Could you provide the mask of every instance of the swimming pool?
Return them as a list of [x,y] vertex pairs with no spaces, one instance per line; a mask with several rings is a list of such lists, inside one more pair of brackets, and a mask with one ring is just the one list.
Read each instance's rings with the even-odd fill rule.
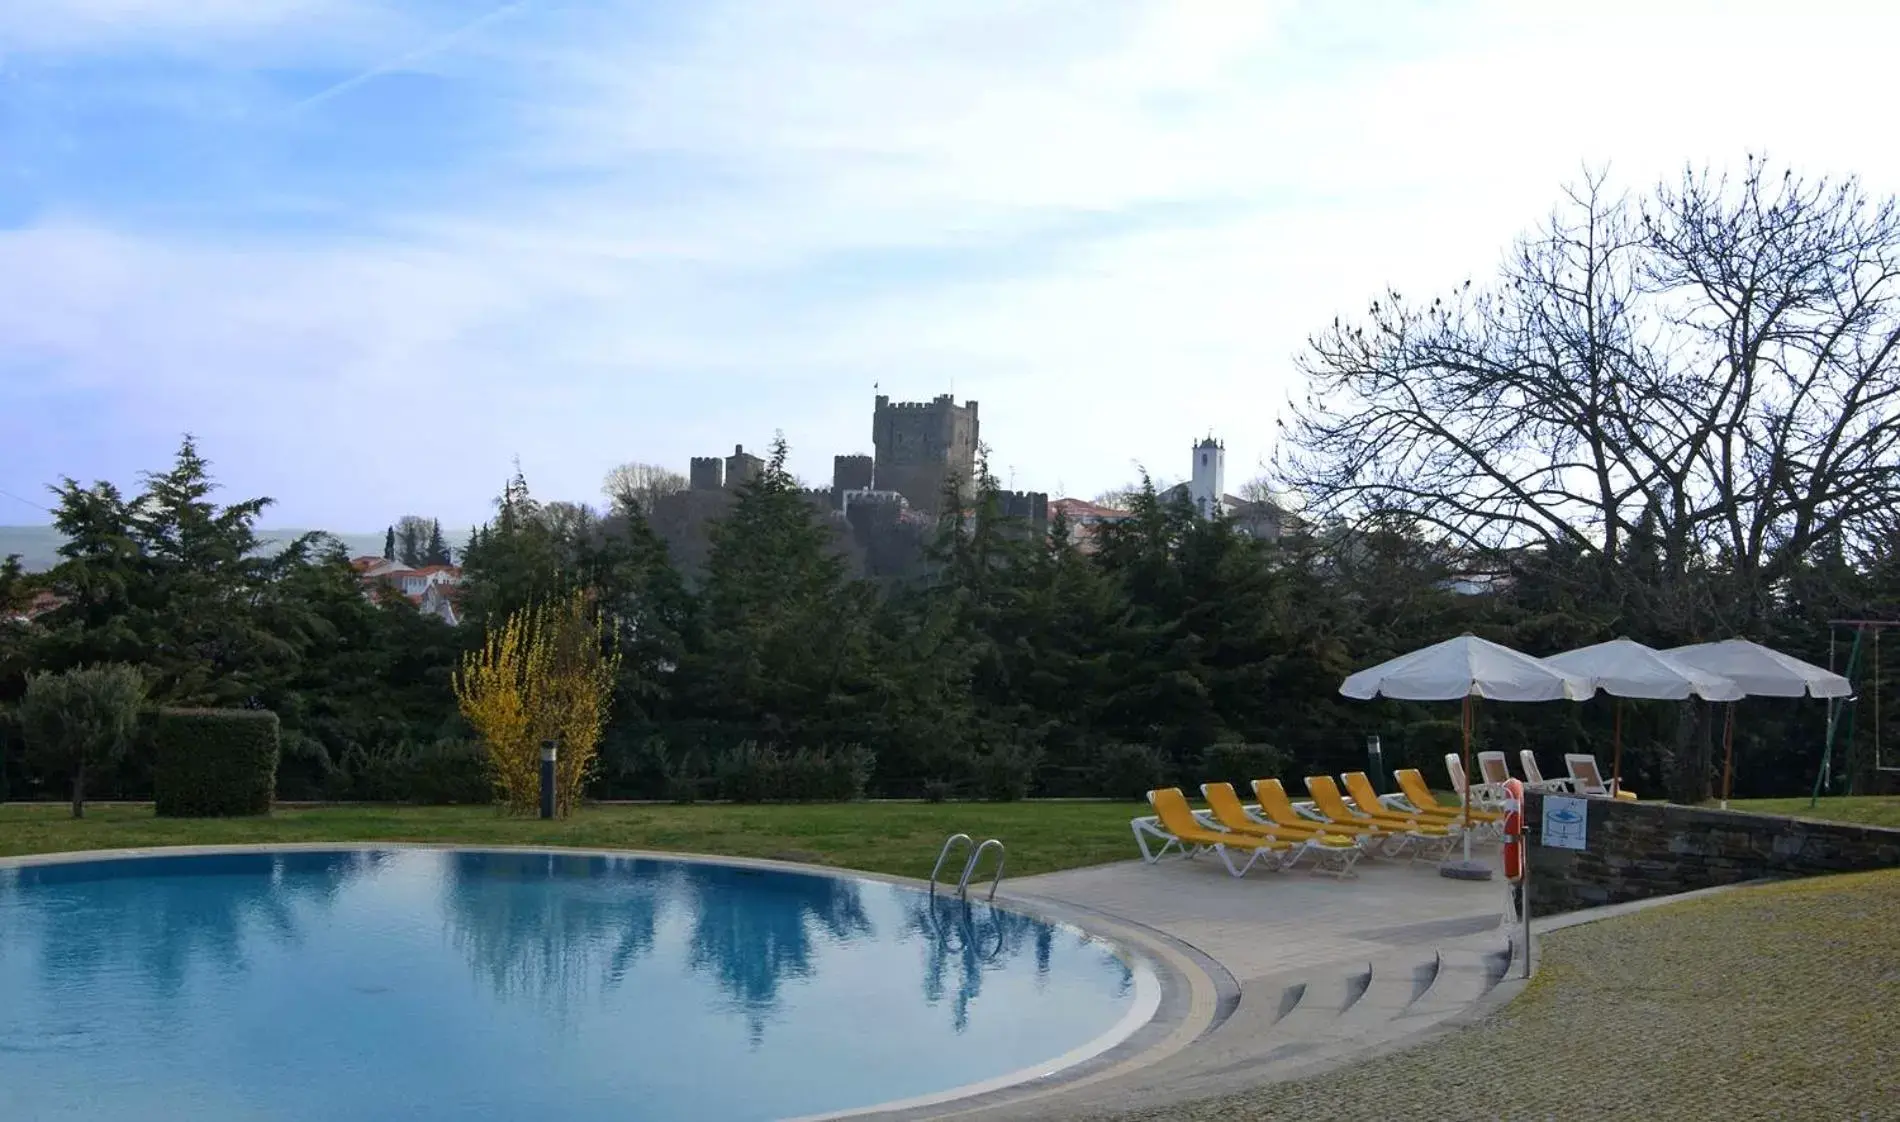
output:
[[592,855],[381,847],[78,860],[0,869],[0,1118],[60,1122],[137,1118],[144,1122],[373,1122],[400,1119],[749,1122],[842,1112],[1042,1074],[1110,1048],[1152,1017],[1160,996],[1154,972],[1079,930],[882,881],[709,862]]

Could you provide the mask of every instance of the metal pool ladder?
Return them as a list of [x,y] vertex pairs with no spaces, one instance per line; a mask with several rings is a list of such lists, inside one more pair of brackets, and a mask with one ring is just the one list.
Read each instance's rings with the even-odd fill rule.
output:
[[960,842],[973,847],[955,889],[959,898],[967,899],[968,887],[983,854],[994,847],[998,854],[997,864],[986,900],[992,900],[1003,875],[1006,859],[1006,850],[1000,839],[990,838],[977,845],[968,833],[956,833],[946,839],[930,877],[930,891],[933,896],[937,890],[938,877],[953,848]]

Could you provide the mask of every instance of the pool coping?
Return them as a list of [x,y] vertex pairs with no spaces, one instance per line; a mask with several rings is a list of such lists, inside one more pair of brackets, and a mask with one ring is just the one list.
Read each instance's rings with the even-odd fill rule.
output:
[[[991,1078],[920,1095],[832,1112],[786,1118],[780,1122],[824,1122],[847,1119],[857,1122],[897,1122],[948,1117],[1068,1092],[1158,1063],[1183,1050],[1219,1024],[1238,1002],[1239,986],[1219,963],[1187,944],[1157,930],[1101,912],[1034,897],[1015,896],[1000,889],[990,904],[1040,922],[1071,927],[1095,939],[1134,971],[1147,971],[1159,993],[1152,1013],[1126,1032],[1127,1015],[1109,1030],[1062,1055]],[[275,853],[404,850],[431,852],[493,852],[671,861],[869,881],[926,892],[932,887],[926,879],[776,859],[659,850],[521,845],[476,845],[399,841],[328,841],[114,848],[0,856],[0,870],[128,859]]]

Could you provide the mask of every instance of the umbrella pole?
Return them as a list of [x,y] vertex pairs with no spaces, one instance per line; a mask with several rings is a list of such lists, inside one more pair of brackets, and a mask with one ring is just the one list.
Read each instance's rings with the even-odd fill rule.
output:
[[1735,703],[1732,701],[1727,704],[1724,739],[1725,762],[1720,807],[1727,810],[1732,789],[1732,769],[1734,721]]
[[1621,725],[1622,698],[1615,698],[1613,708],[1613,761],[1611,790],[1613,794],[1620,791]]
[[1463,767],[1466,783],[1464,794],[1463,851],[1463,858],[1466,863],[1471,861],[1472,802],[1474,795],[1472,764],[1472,749],[1473,719],[1471,694],[1467,692],[1462,702]]

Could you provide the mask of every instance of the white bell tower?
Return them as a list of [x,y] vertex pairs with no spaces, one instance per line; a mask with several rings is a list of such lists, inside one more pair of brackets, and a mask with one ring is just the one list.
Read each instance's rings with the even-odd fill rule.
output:
[[1224,493],[1224,444],[1210,435],[1195,446],[1193,453],[1193,466],[1189,484],[1189,497],[1203,518],[1212,518],[1221,513]]

